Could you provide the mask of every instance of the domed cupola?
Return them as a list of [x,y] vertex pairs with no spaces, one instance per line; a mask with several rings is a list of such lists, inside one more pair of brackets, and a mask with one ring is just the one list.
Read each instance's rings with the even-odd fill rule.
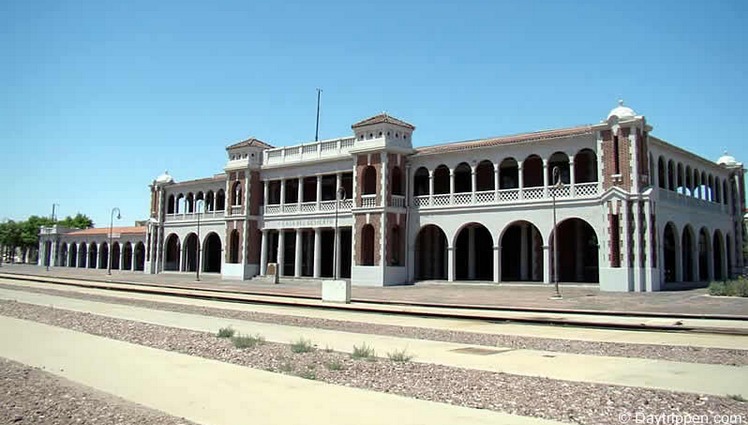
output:
[[633,109],[627,106],[624,106],[624,100],[618,100],[618,106],[612,109],[608,115],[606,120],[609,121],[615,116],[619,121],[633,118],[637,115]]
[[155,183],[160,186],[170,184],[174,182],[174,181],[173,177],[169,175],[168,171],[165,171],[165,172],[156,178]]
[[733,167],[739,165],[739,164],[734,156],[729,155],[727,151],[725,151],[723,155],[717,160],[717,164],[728,167]]

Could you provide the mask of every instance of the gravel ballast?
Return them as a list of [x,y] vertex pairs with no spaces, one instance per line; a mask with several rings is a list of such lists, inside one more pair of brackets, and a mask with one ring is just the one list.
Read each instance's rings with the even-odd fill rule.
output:
[[321,347],[305,353],[294,353],[288,344],[266,343],[247,349],[236,349],[229,340],[211,334],[124,320],[9,301],[0,301],[0,314],[43,323],[138,344],[275,372],[296,375],[304,378],[462,406],[485,409],[583,424],[620,424],[619,414],[644,414],[653,415],[687,412],[693,414],[721,414],[740,415],[748,421],[748,405],[728,398],[639,388],[564,381],[466,369],[413,362],[397,362],[386,359],[388,353],[376,353],[381,357],[371,360],[353,360],[349,354],[328,351]]
[[528,349],[591,355],[679,361],[693,363],[716,364],[741,366],[748,365],[748,350],[743,350],[685,346],[675,346],[651,344],[635,344],[620,342],[587,341],[519,336],[467,332],[404,326],[386,325],[349,321],[254,312],[186,305],[166,302],[148,301],[43,288],[23,287],[0,284],[0,288],[46,294],[65,297],[185,313],[241,320],[368,334],[372,334],[477,345],[506,347],[516,349]]
[[44,371],[15,362],[0,358],[0,424],[14,424],[18,425],[31,424],[58,425],[87,424],[105,425],[109,424],[124,425],[197,425],[192,422],[165,414],[65,379]]

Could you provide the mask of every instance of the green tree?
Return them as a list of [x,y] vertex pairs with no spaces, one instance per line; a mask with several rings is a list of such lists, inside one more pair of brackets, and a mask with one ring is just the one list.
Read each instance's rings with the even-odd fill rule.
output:
[[63,227],[79,229],[83,229],[95,227],[93,221],[87,216],[78,212],[74,217],[67,216],[65,219],[58,221],[58,224]]
[[20,223],[10,220],[0,223],[0,255],[3,261],[8,260],[13,261],[15,251],[17,247],[21,246],[22,242],[22,232]]
[[21,240],[20,247],[22,251],[22,257],[26,262],[29,257],[28,253],[34,253],[38,249],[40,228],[43,226],[51,226],[55,224],[52,218],[35,216],[30,216],[26,221],[20,222],[21,236]]

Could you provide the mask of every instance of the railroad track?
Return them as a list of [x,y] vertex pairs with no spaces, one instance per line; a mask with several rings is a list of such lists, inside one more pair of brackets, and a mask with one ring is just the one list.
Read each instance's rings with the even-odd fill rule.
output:
[[236,292],[220,288],[196,288],[173,284],[162,284],[88,278],[72,278],[13,273],[0,273],[0,281],[43,283],[64,287],[81,288],[128,293],[135,293],[239,303],[250,303],[362,312],[381,313],[440,318],[482,320],[492,322],[510,322],[595,328],[677,332],[689,332],[748,336],[748,316],[704,314],[608,311],[544,309],[535,309],[520,307],[494,307],[475,305],[452,305],[433,303],[375,300],[363,298],[353,298],[351,304],[323,303],[318,296],[288,293],[281,290],[272,292],[247,290]]

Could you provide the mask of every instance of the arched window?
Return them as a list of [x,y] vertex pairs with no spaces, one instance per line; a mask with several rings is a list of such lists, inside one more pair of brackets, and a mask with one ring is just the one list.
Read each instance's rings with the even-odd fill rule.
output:
[[548,163],[548,185],[554,185],[555,183],[553,173],[554,168],[558,167],[560,173],[560,177],[561,181],[565,184],[570,184],[570,169],[569,158],[567,154],[563,152],[556,152],[549,158]]
[[376,170],[373,166],[369,165],[364,169],[362,178],[363,188],[362,195],[371,195],[376,194],[376,186],[377,174]]
[[456,167],[454,171],[454,187],[455,193],[463,193],[472,191],[472,171],[470,165],[464,162]]
[[434,186],[434,194],[448,194],[450,190],[450,175],[449,168],[445,165],[439,165],[435,170],[433,174]]
[[216,198],[215,202],[216,206],[216,211],[224,211],[225,209],[225,203],[226,199],[225,197],[225,193],[223,189],[219,189],[217,193],[216,194]]
[[393,195],[403,195],[402,180],[402,173],[399,167],[395,166],[392,170],[391,183],[391,190]]
[[[590,183],[598,181],[597,170],[597,158],[595,152],[590,149],[581,149],[575,156],[575,183]],[[553,183],[550,179],[549,182]]]
[[174,214],[175,212],[175,201],[176,203],[175,197],[172,193],[168,198],[167,205],[167,214]]
[[514,158],[510,157],[504,159],[500,164],[500,189],[515,189],[519,187],[519,174],[518,163]]
[[366,266],[374,266],[374,249],[375,235],[374,228],[371,224],[367,224],[363,226],[361,233],[361,265]]
[[229,263],[235,264],[239,263],[240,253],[240,239],[238,230],[235,229],[231,231],[230,236],[229,259]]
[[187,213],[193,213],[194,211],[194,197],[193,193],[189,192],[186,198],[185,211]]
[[212,190],[207,192],[205,200],[206,204],[206,209],[208,212],[212,212],[215,210],[214,197],[214,193]]
[[491,161],[487,160],[482,160],[478,165],[476,171],[476,191],[487,191],[494,190],[494,165]]
[[676,179],[674,163],[671,159],[668,162],[668,189],[672,191],[675,191],[676,187],[676,183],[677,179]]
[[543,185],[543,163],[541,158],[537,155],[534,154],[527,157],[523,162],[523,183],[524,187],[538,187]]
[[414,196],[420,196],[429,195],[429,171],[425,167],[421,167],[414,173],[414,181],[413,192]]
[[661,155],[658,159],[658,187],[662,188],[666,188],[667,186],[666,175],[666,171],[664,161],[662,156]]
[[240,181],[235,181],[232,185],[231,189],[232,197],[232,206],[238,206],[242,205],[242,186]]
[[175,203],[175,214],[184,213],[185,209],[184,202],[184,195],[180,193],[180,194],[177,195]]

